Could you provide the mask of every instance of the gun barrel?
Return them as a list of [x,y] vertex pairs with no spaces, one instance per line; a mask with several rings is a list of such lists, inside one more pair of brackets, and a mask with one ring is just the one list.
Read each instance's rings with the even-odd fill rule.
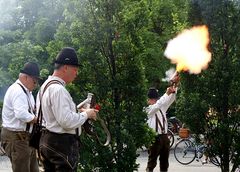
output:
[[170,80],[170,84],[173,85],[175,84],[174,78],[179,75],[179,72],[177,71],[175,71]]

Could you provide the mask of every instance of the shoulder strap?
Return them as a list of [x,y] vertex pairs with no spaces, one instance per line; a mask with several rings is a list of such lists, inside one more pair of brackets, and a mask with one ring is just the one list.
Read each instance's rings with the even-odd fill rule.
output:
[[156,132],[158,132],[158,123],[161,129],[163,135],[165,132],[165,124],[166,120],[160,108],[159,110],[162,116],[163,122],[163,124],[161,123],[157,115],[158,114],[155,114],[156,120]]
[[23,90],[26,95],[27,93],[24,87],[19,83],[16,83],[20,85]]
[[39,93],[39,100],[40,102],[38,114],[37,123],[40,123],[38,124],[42,125],[42,115],[43,117],[42,110],[42,98],[46,90],[50,85],[55,84],[61,84],[62,86],[62,83],[60,81],[56,80],[52,80],[48,82],[45,86],[43,90],[43,91],[42,95],[40,90]]
[[[28,108],[29,113],[32,107],[31,104],[30,99],[27,92],[23,86],[19,83],[18,83],[24,92],[26,94],[29,108],[29,110]],[[33,109],[32,110],[33,112]]]
[[[26,95],[27,97],[28,106],[29,106],[28,112],[31,113],[31,107],[32,108],[30,103],[31,103],[26,90],[25,89],[20,83],[16,83],[19,85],[20,85],[20,86]],[[26,131],[29,131],[30,127],[30,123],[27,123],[26,127]],[[32,109],[33,112],[35,110],[33,109]]]

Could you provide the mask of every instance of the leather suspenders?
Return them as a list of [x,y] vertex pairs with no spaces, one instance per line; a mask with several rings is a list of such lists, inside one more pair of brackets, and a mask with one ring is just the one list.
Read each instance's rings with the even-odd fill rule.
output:
[[[38,117],[37,121],[41,123],[39,124],[42,124],[43,113],[42,112],[42,97],[47,88],[52,84],[58,84],[62,85],[62,83],[60,81],[56,80],[52,80],[48,82],[45,86],[43,90],[43,91],[42,95],[40,91],[39,92],[39,98],[40,102],[39,111],[40,116],[39,114]],[[75,130],[76,134],[76,138],[78,138],[79,134],[79,130],[77,127]]]
[[[34,113],[34,110],[31,104],[31,102],[26,90],[25,89],[20,83],[18,83],[21,87],[25,94],[26,94],[29,108],[28,109],[29,114],[30,113]],[[27,123],[26,127],[26,131],[29,131],[30,127],[30,123]]]
[[40,101],[39,106],[39,108],[37,120],[37,123],[41,125],[39,126],[42,126],[43,113],[42,112],[42,99],[43,95],[47,89],[51,84],[58,84],[62,85],[62,83],[60,81],[56,80],[52,80],[48,82],[43,89],[43,93],[41,93],[41,88],[39,91],[39,103]]
[[156,113],[155,115],[156,119],[156,132],[158,132],[158,124],[160,127],[163,135],[164,133],[165,135],[166,131],[165,126],[166,120],[161,110],[160,108],[159,110],[162,116],[163,122],[162,124],[158,117]]

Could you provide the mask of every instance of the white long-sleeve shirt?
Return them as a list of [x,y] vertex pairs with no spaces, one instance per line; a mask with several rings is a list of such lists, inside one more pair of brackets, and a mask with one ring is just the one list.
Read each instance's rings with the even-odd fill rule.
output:
[[76,133],[75,129],[79,127],[79,131],[81,134],[81,127],[86,120],[87,120],[87,116],[86,112],[78,113],[76,111],[76,106],[72,99],[71,95],[69,93],[66,89],[65,87],[65,83],[61,78],[54,76],[49,76],[49,78],[45,81],[43,85],[42,85],[37,97],[37,112],[39,108],[39,93],[42,94],[43,90],[47,83],[52,80],[56,80],[60,81],[61,84],[51,84],[46,90],[43,95],[41,103],[42,105],[42,110],[44,122],[46,129],[52,132],[59,133],[65,133],[74,134]]
[[[156,118],[155,113],[157,116],[165,130],[165,132],[162,132],[161,128],[158,123],[158,129],[157,133],[160,134],[167,134],[168,125],[166,116],[166,112],[172,103],[175,101],[176,97],[176,93],[168,95],[165,93],[156,103],[145,108],[146,113],[147,111],[148,117],[147,123],[150,128],[152,128],[155,132],[156,128]],[[163,118],[165,118],[165,125],[163,126]],[[160,111],[160,109],[162,111],[162,115]]]
[[[33,113],[29,113],[29,102],[30,104],[32,112],[35,105],[35,101],[34,98],[32,94],[20,81],[21,80],[18,80],[10,86],[7,91],[4,97],[3,107],[2,112],[2,126],[12,131],[26,131],[26,127],[27,123],[33,120],[35,116]],[[19,84],[23,86],[27,93],[27,96],[25,93]]]

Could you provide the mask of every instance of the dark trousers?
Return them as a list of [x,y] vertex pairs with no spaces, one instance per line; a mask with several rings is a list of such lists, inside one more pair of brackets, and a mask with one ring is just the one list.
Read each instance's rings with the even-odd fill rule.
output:
[[157,159],[159,155],[160,167],[160,171],[167,171],[169,166],[169,160],[168,162],[169,157],[170,145],[169,147],[170,142],[167,135],[165,134],[163,135],[158,135],[156,138],[155,142],[149,147],[148,152],[149,156],[148,157],[148,161],[147,168],[149,171],[153,171],[157,164]]
[[39,170],[38,163],[36,155],[36,150],[33,148],[29,146],[29,133],[22,131],[11,131],[5,128],[2,128],[1,135],[1,140],[2,146],[4,149],[11,162],[13,172],[38,172]]
[[40,152],[42,157],[42,161],[44,168],[45,172],[77,172],[78,163],[79,155],[79,144],[78,140],[75,135],[71,134],[59,134],[51,132],[50,132],[46,130],[43,133],[40,140]]

